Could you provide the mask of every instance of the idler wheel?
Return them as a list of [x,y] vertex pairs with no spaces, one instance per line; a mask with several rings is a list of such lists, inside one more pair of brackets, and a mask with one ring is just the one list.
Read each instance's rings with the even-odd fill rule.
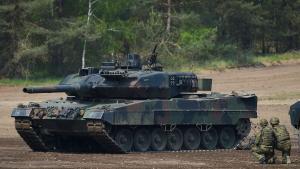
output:
[[218,137],[217,130],[213,127],[211,128],[207,131],[203,132],[202,137],[201,143],[203,147],[204,148],[209,150],[216,149],[216,146],[218,141]]
[[165,150],[167,143],[167,136],[165,132],[161,129],[159,128],[157,128],[153,130],[151,136],[151,149],[154,151],[161,151]]
[[177,151],[180,150],[183,144],[183,135],[181,130],[177,128],[176,128],[171,132],[169,133],[168,138],[168,144],[167,144],[169,149],[173,151]]
[[126,129],[120,129],[120,130],[116,132],[115,139],[116,143],[125,151],[127,152],[131,150],[133,143],[133,135],[131,131],[132,130]]
[[218,142],[220,147],[222,148],[229,149],[234,147],[236,141],[236,137],[235,130],[231,127],[225,127],[221,129],[219,135],[219,140]]
[[249,119],[240,119],[238,122],[236,128],[238,136],[239,134],[241,137],[245,137],[248,136],[249,132],[250,134],[251,127],[251,123]]
[[135,150],[138,151],[139,151],[143,152],[148,150],[150,146],[151,142],[151,136],[148,130],[141,128],[143,129],[138,129],[135,134],[134,137],[134,142],[133,142]]
[[201,136],[199,130],[196,128],[192,127],[185,130],[184,137],[184,147],[189,150],[194,150],[198,149],[201,141]]

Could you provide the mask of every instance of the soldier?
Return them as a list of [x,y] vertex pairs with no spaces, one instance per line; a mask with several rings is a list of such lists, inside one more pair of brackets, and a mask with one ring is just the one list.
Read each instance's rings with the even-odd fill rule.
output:
[[278,118],[276,117],[272,117],[270,120],[270,124],[272,125],[273,131],[276,139],[275,144],[275,148],[280,151],[282,152],[282,163],[285,164],[290,164],[291,162],[290,157],[291,145],[290,136],[285,126],[283,125],[279,125],[280,122]]
[[273,159],[274,153],[274,142],[273,144],[274,138],[274,134],[271,128],[269,127],[268,126],[268,121],[265,119],[261,119],[259,123],[260,127],[261,125],[261,130],[257,133],[256,134],[255,138],[255,142],[251,150],[253,155],[258,159],[260,164],[264,164],[268,163],[270,159]]

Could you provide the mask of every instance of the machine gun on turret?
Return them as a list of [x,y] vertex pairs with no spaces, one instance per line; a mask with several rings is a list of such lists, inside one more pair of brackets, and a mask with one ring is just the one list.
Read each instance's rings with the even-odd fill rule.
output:
[[158,44],[156,44],[153,49],[151,54],[148,60],[148,64],[151,68],[151,66],[156,64],[157,62],[157,54],[159,53],[156,52]]
[[153,49],[147,61],[148,68],[151,70],[160,71],[164,70],[163,69],[162,65],[158,63],[157,62],[157,57],[158,53],[156,52],[158,45],[159,44],[156,44]]

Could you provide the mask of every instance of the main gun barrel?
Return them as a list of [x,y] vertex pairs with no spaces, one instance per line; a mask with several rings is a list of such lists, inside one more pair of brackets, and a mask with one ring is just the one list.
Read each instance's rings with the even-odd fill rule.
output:
[[72,85],[59,85],[55,86],[41,87],[27,87],[23,88],[23,92],[28,93],[50,93],[67,92],[72,92],[76,91],[76,87]]

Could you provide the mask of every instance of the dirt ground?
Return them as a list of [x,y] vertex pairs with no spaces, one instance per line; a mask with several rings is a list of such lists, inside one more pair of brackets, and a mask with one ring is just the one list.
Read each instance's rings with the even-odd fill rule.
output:
[[[213,152],[203,151],[199,152],[161,153],[135,153],[123,155],[99,154],[47,153],[42,153],[32,152],[19,137],[14,128],[13,120],[10,116],[11,109],[19,103],[25,103],[31,101],[38,101],[66,96],[63,94],[41,94],[31,95],[22,93],[22,87],[5,86],[0,87],[0,168],[263,168],[300,168],[300,150],[296,143],[296,131],[290,124],[288,113],[290,105],[300,99],[300,64],[288,64],[276,66],[255,68],[247,68],[227,70],[222,72],[206,72],[200,75],[200,76],[213,78],[213,91],[230,93],[233,90],[246,91],[250,91],[257,94],[259,98],[258,108],[259,118],[265,118],[269,119],[272,115],[280,118],[281,122],[287,126],[294,141],[293,145],[292,160],[293,164],[289,165],[278,164],[261,166],[254,160],[249,151],[229,151]],[[281,155],[277,153],[279,160]],[[256,123],[256,118],[252,122]]]

